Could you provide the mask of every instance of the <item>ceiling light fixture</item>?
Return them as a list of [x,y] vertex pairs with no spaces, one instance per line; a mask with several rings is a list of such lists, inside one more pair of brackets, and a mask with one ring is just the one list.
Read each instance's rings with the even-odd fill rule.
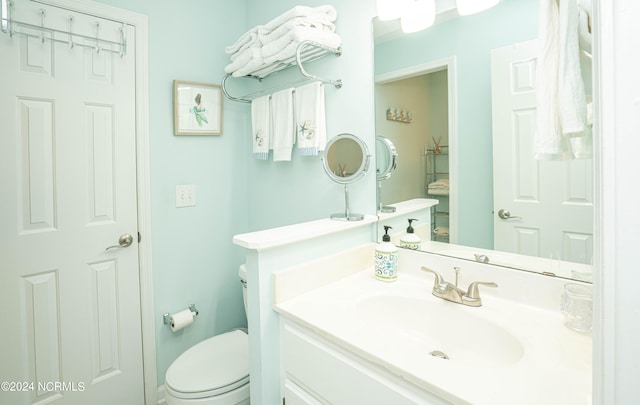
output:
[[378,18],[381,21],[388,21],[400,18],[407,6],[408,0],[376,0],[376,6]]
[[456,0],[458,12],[461,16],[473,14],[483,11],[494,6],[498,4],[500,0]]
[[401,18],[401,28],[404,33],[411,33],[426,29],[434,24],[436,15],[436,9],[435,0],[409,0],[408,4]]

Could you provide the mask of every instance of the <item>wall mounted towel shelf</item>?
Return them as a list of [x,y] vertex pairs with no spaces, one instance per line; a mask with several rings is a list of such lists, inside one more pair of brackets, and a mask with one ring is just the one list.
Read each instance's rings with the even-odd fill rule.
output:
[[[341,56],[341,48],[334,48],[312,41],[303,41],[298,45],[295,55],[287,59],[261,68],[248,75],[242,77],[256,79],[260,81],[264,78],[271,74],[293,66],[297,66],[298,70],[304,77],[303,81],[313,80],[332,85],[338,88],[342,87],[342,79],[325,79],[314,75],[307,72],[303,66],[303,62],[310,62],[324,57],[331,54],[337,56]],[[227,72],[221,82],[222,91],[227,99],[238,102],[250,103],[252,99],[260,95],[269,94],[280,89],[276,88],[267,89],[252,93],[239,97],[235,97],[230,94],[227,89],[227,79],[233,75]],[[300,83],[300,80],[294,82],[290,82],[283,84],[288,86],[294,83]]]

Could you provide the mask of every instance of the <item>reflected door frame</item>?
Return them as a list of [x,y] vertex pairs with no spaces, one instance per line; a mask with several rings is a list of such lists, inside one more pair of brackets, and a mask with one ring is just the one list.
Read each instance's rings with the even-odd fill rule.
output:
[[457,131],[457,79],[456,56],[449,57],[377,75],[374,78],[374,83],[378,85],[445,70],[447,70],[448,114],[449,172],[449,184],[452,191],[449,195],[449,243],[456,244],[458,240],[458,193],[455,192],[457,184],[457,159],[458,152]]

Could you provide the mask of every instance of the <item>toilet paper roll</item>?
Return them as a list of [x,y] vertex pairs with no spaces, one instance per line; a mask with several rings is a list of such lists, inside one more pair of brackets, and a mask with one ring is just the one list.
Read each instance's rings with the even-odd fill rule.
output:
[[188,309],[184,310],[171,315],[171,330],[174,332],[180,330],[189,325],[193,323],[195,313],[194,313]]

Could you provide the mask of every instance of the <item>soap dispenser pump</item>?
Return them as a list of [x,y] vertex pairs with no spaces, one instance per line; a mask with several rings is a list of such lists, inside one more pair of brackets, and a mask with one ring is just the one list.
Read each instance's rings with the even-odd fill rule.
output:
[[406,248],[416,250],[420,249],[421,244],[421,240],[419,236],[414,233],[414,229],[411,222],[419,220],[412,218],[408,219],[409,225],[406,230],[408,232],[400,238],[400,246]]
[[398,276],[398,248],[391,243],[391,239],[387,231],[393,227],[389,226],[384,226],[385,233],[382,238],[382,242],[377,245],[375,249],[375,275],[377,279],[384,281],[395,281]]

